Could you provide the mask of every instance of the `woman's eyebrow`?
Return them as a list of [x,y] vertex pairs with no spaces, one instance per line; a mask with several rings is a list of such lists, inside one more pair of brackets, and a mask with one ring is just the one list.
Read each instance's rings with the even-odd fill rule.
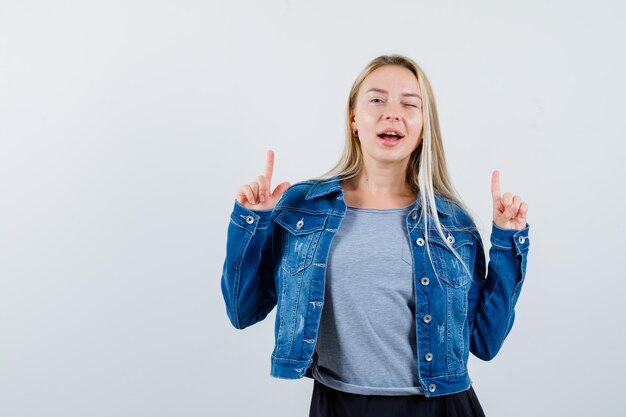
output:
[[[371,88],[365,93],[375,92],[384,93],[384,94],[388,94],[388,91],[378,88]],[[421,101],[421,98],[418,94],[414,93],[403,93],[402,96],[414,97],[420,99]]]

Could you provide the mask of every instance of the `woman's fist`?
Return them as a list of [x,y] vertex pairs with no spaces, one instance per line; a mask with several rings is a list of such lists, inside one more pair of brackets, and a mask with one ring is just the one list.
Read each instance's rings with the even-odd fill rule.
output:
[[290,185],[289,181],[279,184],[271,193],[271,179],[273,171],[274,159],[274,154],[272,150],[267,151],[265,168],[263,174],[258,176],[254,181],[239,187],[237,191],[236,199],[240,204],[249,209],[260,210],[272,210],[281,196]]

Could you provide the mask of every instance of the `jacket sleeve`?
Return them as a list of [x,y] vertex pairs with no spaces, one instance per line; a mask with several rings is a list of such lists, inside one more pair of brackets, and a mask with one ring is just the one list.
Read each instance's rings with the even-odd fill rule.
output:
[[264,319],[276,304],[276,291],[274,275],[272,244],[272,238],[275,210],[252,210],[246,208],[235,200],[235,204],[231,215],[227,234],[226,253],[221,280],[221,287],[228,317],[235,328],[243,329]]
[[474,314],[469,324],[470,332],[470,351],[479,358],[485,360],[490,360],[495,357],[512,327],[515,315],[514,308],[518,299],[522,285],[524,281],[529,247],[529,224],[522,230],[509,230],[500,228],[492,222],[491,244],[488,267],[485,269],[485,256],[483,243],[478,232],[474,277],[468,296],[468,303]]

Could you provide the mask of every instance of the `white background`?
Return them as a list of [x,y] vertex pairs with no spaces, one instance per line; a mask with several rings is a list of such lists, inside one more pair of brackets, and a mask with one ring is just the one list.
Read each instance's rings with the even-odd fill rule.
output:
[[275,311],[263,322],[241,332],[230,327],[220,289],[228,222],[237,187],[261,174],[267,148],[276,151],[274,183],[300,181],[326,172],[340,157],[344,139],[344,115],[348,89],[360,70],[376,55],[398,52],[413,58],[423,67],[434,86],[452,181],[475,214],[485,240],[491,225],[490,170],[501,169],[502,190],[519,194],[528,202],[531,243],[526,283],[518,304],[515,326],[498,356],[490,363],[471,358],[470,369],[476,391],[488,416],[624,416],[624,315],[625,109],[624,6],[618,1],[447,2],[443,1],[242,1],[223,3],[204,1],[1,1],[0,8],[0,416],[307,416],[313,380],[281,380],[269,377]]

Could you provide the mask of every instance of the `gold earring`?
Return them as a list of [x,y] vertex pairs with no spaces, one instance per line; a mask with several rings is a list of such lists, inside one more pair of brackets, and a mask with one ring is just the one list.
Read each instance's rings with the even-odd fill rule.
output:
[[353,135],[357,137],[358,137],[358,133],[357,130],[352,130]]

